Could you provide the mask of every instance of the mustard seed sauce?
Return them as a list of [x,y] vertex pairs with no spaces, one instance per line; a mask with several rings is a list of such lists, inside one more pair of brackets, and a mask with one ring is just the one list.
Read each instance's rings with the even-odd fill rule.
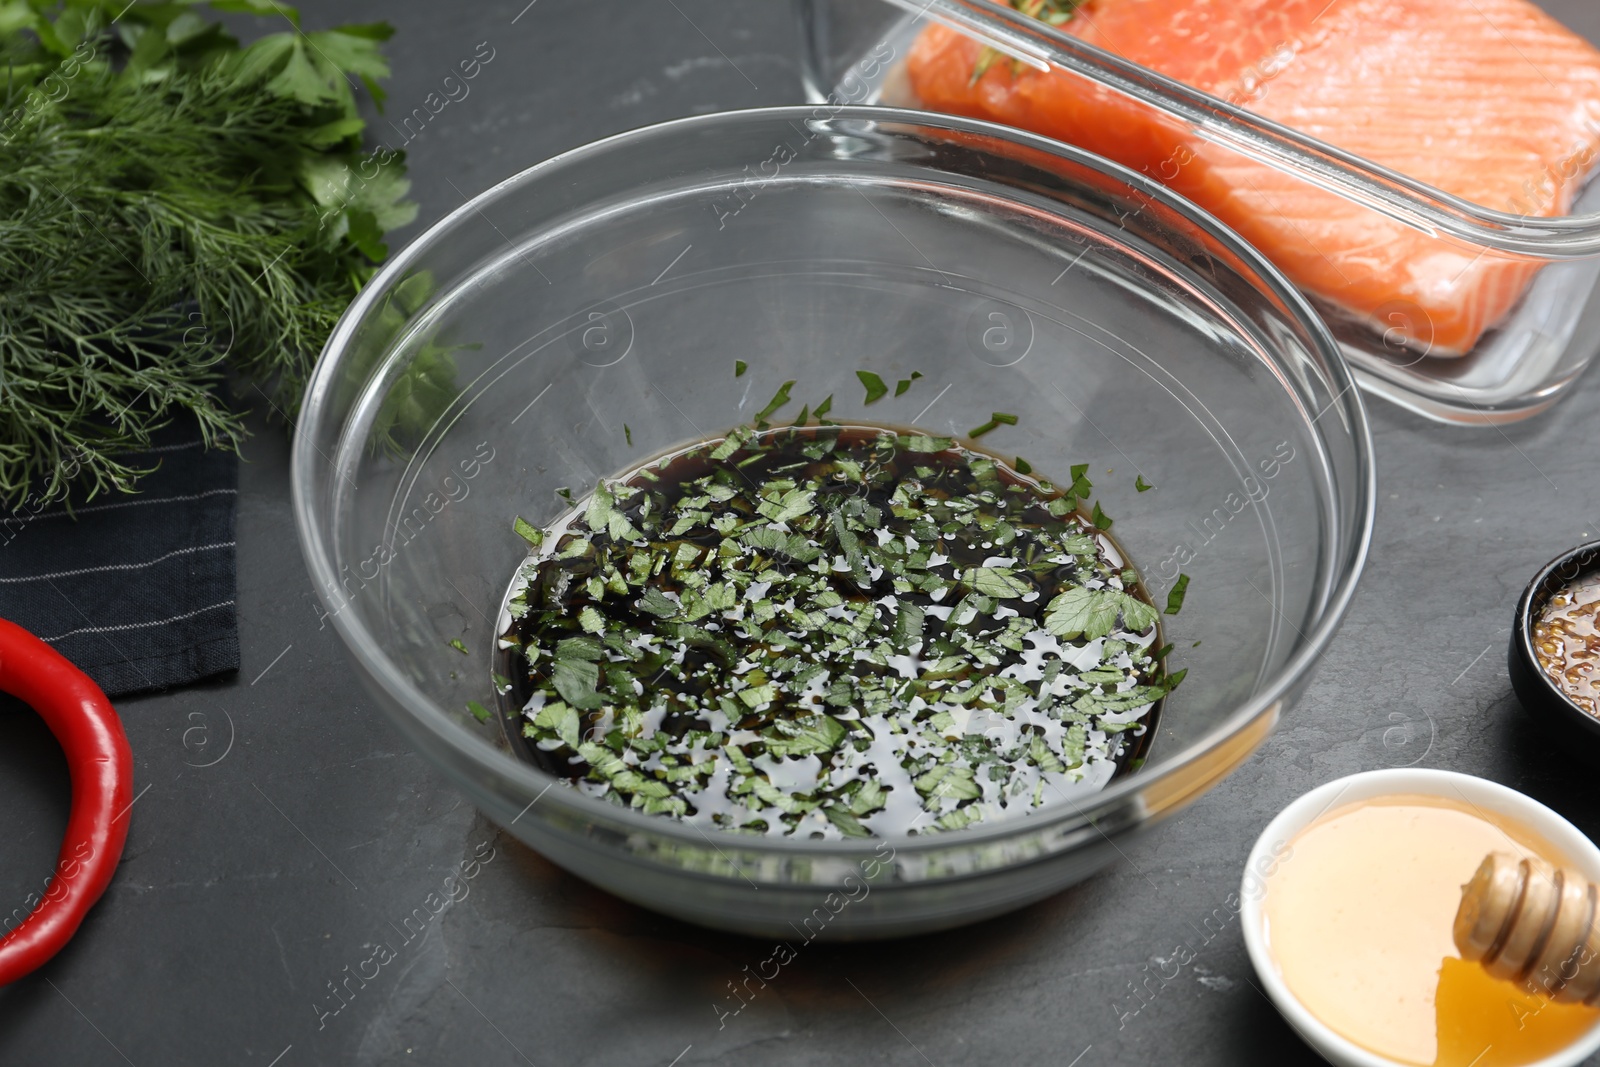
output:
[[1534,646],[1541,667],[1567,697],[1589,714],[1600,716],[1600,688],[1597,684],[1596,669],[1600,664],[1600,574],[1592,574],[1560,589],[1547,603],[1534,627]]

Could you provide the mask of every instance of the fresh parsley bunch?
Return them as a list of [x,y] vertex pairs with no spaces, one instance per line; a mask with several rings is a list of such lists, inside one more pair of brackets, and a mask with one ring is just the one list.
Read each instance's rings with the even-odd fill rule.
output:
[[[386,254],[383,233],[415,217],[399,153],[365,153],[352,78],[381,106],[388,67],[380,48],[392,31],[385,23],[303,32],[296,9],[269,0],[0,0],[0,58],[6,77],[0,101],[0,499],[11,505],[57,499],[76,483],[88,493],[131,489],[142,472],[125,455],[150,445],[151,434],[185,409],[196,416],[208,446],[235,448],[243,433],[241,416],[219,400],[218,386],[231,373],[287,418],[297,407],[312,362],[342,310]],[[271,16],[284,28],[242,47],[203,9]]]

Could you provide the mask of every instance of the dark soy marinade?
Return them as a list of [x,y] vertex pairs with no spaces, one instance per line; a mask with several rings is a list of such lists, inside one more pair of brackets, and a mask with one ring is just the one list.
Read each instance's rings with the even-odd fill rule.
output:
[[800,837],[883,836],[953,829],[1046,805],[1071,790],[1098,787],[1139,759],[1170,681],[1160,666],[1158,614],[1114,543],[1079,508],[1091,487],[1081,466],[1065,491],[947,439],[878,428],[825,426],[733,431],[601,484],[564,519],[545,531],[517,524],[536,547],[508,594],[498,640],[502,698],[514,749],[585,793],[706,826]]

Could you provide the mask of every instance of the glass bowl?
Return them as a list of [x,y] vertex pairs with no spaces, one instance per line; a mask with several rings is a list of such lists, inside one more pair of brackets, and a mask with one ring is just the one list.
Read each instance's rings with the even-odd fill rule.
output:
[[[1504,424],[1538,415],[1568,392],[1600,350],[1600,183],[1591,179],[1598,168],[1585,152],[1571,156],[1568,165],[1587,168],[1584,183],[1569,213],[1553,216],[1517,214],[1533,205],[1522,195],[1501,206],[1472,203],[1250,112],[1255,96],[1223,99],[1206,94],[992,0],[792,0],[799,18],[802,83],[808,98],[818,103],[919,105],[904,64],[920,32],[932,21],[952,26],[1026,65],[1065,73],[1081,99],[1117,102],[1133,120],[1158,130],[1162,160],[1145,172],[1183,193],[1215,196],[1204,174],[1244,167],[1259,168],[1251,184],[1282,182],[1276,198],[1305,197],[1317,213],[1342,212],[1383,243],[1414,242],[1416,258],[1461,263],[1461,277],[1474,270],[1531,278],[1520,300],[1467,351],[1453,355],[1435,349],[1435,325],[1427,310],[1396,290],[1369,321],[1361,322],[1324,301],[1320,305],[1363,390],[1436,421],[1467,425]],[[1115,158],[1133,159],[1145,145],[1138,133],[1116,126],[1104,132],[1084,129],[1071,139]],[[1263,94],[1290,50],[1282,43],[1257,80]],[[1230,205],[1248,225],[1256,209],[1247,196]],[[1360,278],[1360,257],[1351,257],[1349,277]]]
[[[566,153],[509,179],[461,207],[393,259],[347,311],[318,363],[294,441],[293,492],[300,538],[325,614],[386,713],[489,817],[558,864],[625,899],[697,923],[755,934],[836,938],[891,936],[946,927],[1015,909],[1083,878],[1115,859],[1119,840],[1180,809],[1246,759],[1301,690],[1335,630],[1366,556],[1374,505],[1372,454],[1363,403],[1333,339],[1306,303],[1254,250],[1176,195],[1102,158],[993,124],[890,109],[797,107],[717,114],[636,130]],[[831,418],[961,435],[1002,411],[1019,417],[980,442],[1055,479],[1086,462],[1100,503],[1160,605],[1187,574],[1187,601],[1164,625],[1185,682],[1168,700],[1143,767],[1101,790],[1046,804],[1028,816],[945,833],[840,842],[713,832],[584,796],[510,753],[496,709],[490,662],[501,598],[526,551],[512,518],[547,526],[600,478],[748,419],[789,379],[797,406],[833,395]],[[859,369],[911,386],[866,408]]]

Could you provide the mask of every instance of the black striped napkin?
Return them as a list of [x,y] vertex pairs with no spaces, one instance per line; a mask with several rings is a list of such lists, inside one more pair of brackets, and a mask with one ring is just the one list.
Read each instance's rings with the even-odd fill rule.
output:
[[0,519],[0,616],[20,625],[46,641],[91,676],[108,695],[114,696],[186,684],[240,666],[235,608],[236,568],[234,532],[238,457],[203,447],[195,422],[182,417],[158,433],[153,450],[130,457],[137,467],[161,463],[133,495],[101,495],[93,500],[37,506],[30,501]]

